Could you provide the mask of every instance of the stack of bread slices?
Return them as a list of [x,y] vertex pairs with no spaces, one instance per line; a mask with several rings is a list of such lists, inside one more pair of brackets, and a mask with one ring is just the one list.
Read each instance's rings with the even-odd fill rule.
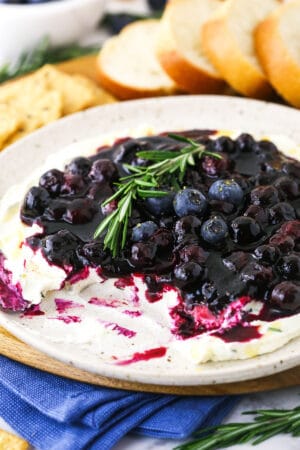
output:
[[100,83],[120,100],[180,93],[205,94],[216,94],[228,92],[228,86],[239,94],[260,99],[271,99],[276,92],[292,105],[300,108],[300,0],[169,0],[161,20],[141,20],[125,27],[118,36],[109,39],[101,50],[97,62]]

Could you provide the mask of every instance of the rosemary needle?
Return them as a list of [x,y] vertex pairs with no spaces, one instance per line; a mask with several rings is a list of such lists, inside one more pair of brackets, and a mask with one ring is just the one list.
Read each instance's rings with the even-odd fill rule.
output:
[[196,157],[198,160],[204,156],[210,156],[219,159],[223,158],[218,154],[207,151],[204,146],[191,139],[181,136],[170,134],[169,136],[175,140],[185,143],[186,145],[178,151],[142,151],[137,153],[137,157],[153,162],[147,166],[139,166],[123,165],[130,173],[128,176],[121,178],[119,183],[116,183],[117,191],[101,205],[105,206],[113,201],[117,201],[117,208],[101,222],[94,233],[94,239],[106,232],[104,240],[104,247],[110,250],[114,257],[118,254],[119,250],[124,248],[126,241],[129,220],[132,212],[134,202],[138,199],[145,199],[151,197],[162,197],[169,193],[158,189],[166,175],[176,176],[181,183],[183,180],[188,166],[194,166]]
[[257,445],[272,437],[281,433],[290,434],[295,437],[300,437],[300,406],[290,410],[259,410],[246,412],[243,414],[255,414],[254,422],[238,423],[232,423],[204,429],[194,435],[198,438],[197,439],[177,447],[173,450],[213,450],[222,449],[239,444],[243,444],[249,442],[253,445]]

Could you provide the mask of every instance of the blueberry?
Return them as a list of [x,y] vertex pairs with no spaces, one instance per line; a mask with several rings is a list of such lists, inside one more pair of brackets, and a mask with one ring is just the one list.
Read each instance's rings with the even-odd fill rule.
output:
[[239,272],[242,268],[246,266],[246,265],[249,261],[249,254],[246,253],[241,251],[237,251],[239,252],[234,252],[230,255],[222,260],[225,267],[229,270],[233,272]]
[[192,262],[183,263],[175,267],[174,271],[174,275],[178,283],[182,286],[186,285],[191,284],[201,277],[203,273],[203,269],[200,265],[195,262],[191,261]]
[[177,216],[181,217],[192,214],[199,216],[203,216],[207,208],[207,202],[205,197],[200,190],[193,189],[188,188],[178,192],[175,197],[173,203],[175,212]]
[[34,218],[41,216],[50,202],[50,196],[47,190],[41,187],[32,187],[27,193],[24,200],[21,212],[22,216],[26,216]]
[[211,177],[215,177],[216,175],[220,175],[226,171],[229,167],[231,162],[228,158],[227,155],[223,154],[221,158],[221,160],[211,156],[205,156],[202,162],[202,167],[204,171],[207,175]]
[[255,220],[250,217],[239,216],[231,222],[231,230],[233,241],[238,244],[242,245],[246,245],[256,241],[261,235],[261,229],[259,225]]
[[283,198],[289,199],[293,199],[299,195],[299,189],[298,185],[296,181],[287,176],[282,176],[275,181],[274,185],[278,190],[280,194]]
[[48,261],[61,266],[68,265],[73,265],[77,262],[76,251],[79,242],[75,235],[67,230],[61,230],[54,234],[46,236],[41,242],[43,252]]
[[76,225],[81,224],[85,224],[91,221],[96,213],[96,208],[94,203],[91,199],[85,198],[87,199],[75,199],[69,204],[63,217],[63,221]]
[[147,222],[139,223],[133,228],[132,233],[132,241],[135,242],[143,241],[149,239],[155,232],[158,228],[158,226],[152,221],[145,221]]
[[258,287],[266,287],[272,281],[273,277],[273,272],[271,267],[266,267],[255,262],[251,262],[245,266],[241,273],[240,277],[242,281],[248,284],[254,284]]
[[295,211],[291,204],[290,204],[286,202],[281,202],[270,208],[269,212],[270,216],[270,220],[272,224],[277,224],[295,219],[296,219],[296,216]]
[[75,175],[80,175],[84,177],[87,176],[91,168],[92,162],[87,158],[82,157],[78,157],[74,159],[66,166],[65,170],[69,173]]
[[69,174],[69,173],[65,175],[64,179],[64,183],[61,188],[61,195],[66,196],[70,196],[82,194],[86,188],[86,185],[81,175],[77,175]]
[[165,215],[168,215],[173,212],[173,201],[175,194],[174,192],[169,192],[168,194],[162,197],[151,197],[146,199],[145,202],[146,207],[149,212],[155,216],[158,217]]
[[276,262],[280,256],[280,252],[278,248],[276,246],[270,245],[262,245],[258,247],[254,250],[254,255],[259,261],[267,263],[272,264]]
[[141,267],[148,266],[152,264],[154,259],[155,258],[157,249],[156,246],[152,243],[150,243],[139,242],[132,245],[131,250],[131,263],[136,267]]
[[201,235],[204,240],[208,243],[213,245],[218,244],[224,241],[224,240],[228,235],[228,228],[226,223],[222,218],[218,217],[214,217],[204,222],[201,228]]
[[94,267],[102,265],[107,257],[107,253],[104,249],[104,247],[102,243],[98,242],[91,242],[86,244],[85,244],[80,251],[80,256],[84,256],[82,257],[87,260],[89,264],[93,265]]
[[99,159],[95,161],[94,161],[89,174],[90,178],[94,181],[99,182],[107,181],[108,182],[114,181],[117,179],[118,175],[118,171],[116,166],[113,162],[108,159]]
[[264,186],[260,186],[251,191],[251,200],[254,205],[259,205],[263,207],[267,206],[271,206],[279,202],[280,201],[279,196],[278,190],[273,186],[271,185],[268,185]]
[[253,149],[255,145],[255,141],[252,136],[246,133],[242,133],[235,141],[237,149],[242,152],[251,152]]
[[233,140],[229,137],[225,136],[222,136],[214,140],[209,141],[208,148],[209,151],[213,152],[217,152],[234,153],[235,151],[235,144]]
[[271,296],[271,303],[276,305],[280,307],[280,309],[293,312],[300,309],[300,286],[298,283],[294,283],[289,281],[284,281],[274,287]]
[[204,264],[208,256],[208,253],[204,251],[204,249],[198,245],[194,244],[193,244],[183,247],[179,252],[180,261],[187,262],[193,261],[199,264]]
[[208,195],[211,200],[218,200],[228,202],[233,204],[237,206],[240,205],[243,199],[244,195],[243,191],[239,184],[235,180],[231,179],[225,180],[218,180],[212,184],[209,190]]
[[268,211],[262,207],[257,205],[250,205],[247,209],[244,214],[244,216],[252,218],[262,226],[264,226],[268,224],[269,217],[268,216]]
[[282,254],[286,254],[293,250],[295,246],[295,241],[291,236],[287,235],[283,235],[279,233],[277,233],[271,237],[269,241],[270,244],[278,247],[278,248]]
[[297,253],[293,253],[285,256],[279,261],[278,266],[280,273],[287,279],[291,279],[295,280],[300,281],[300,257]]
[[152,235],[150,239],[152,243],[156,245],[158,250],[163,251],[170,249],[174,241],[173,236],[170,230],[164,228],[160,228]]
[[183,239],[189,235],[195,235],[195,236],[199,233],[201,225],[201,222],[196,216],[190,215],[186,216],[185,216],[180,219],[176,221],[175,225],[175,229],[174,229],[176,237],[178,241],[182,241]]
[[61,189],[61,187],[64,181],[64,174],[60,171],[56,169],[53,169],[48,171],[42,175],[39,181],[39,186],[44,188],[51,194],[55,196],[59,194]]

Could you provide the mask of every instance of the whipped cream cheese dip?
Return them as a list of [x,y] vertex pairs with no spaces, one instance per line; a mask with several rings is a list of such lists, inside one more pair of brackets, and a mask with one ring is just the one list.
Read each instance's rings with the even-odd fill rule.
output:
[[[201,321],[214,321],[213,327],[200,334],[182,339],[176,333],[173,312],[180,302],[180,291],[175,285],[169,285],[163,289],[158,299],[154,301],[149,300],[149,289],[142,275],[137,272],[125,277],[108,278],[96,268],[86,267],[70,278],[66,270],[47,261],[40,249],[35,250],[24,243],[27,237],[43,232],[37,224],[30,226],[24,224],[20,219],[20,210],[25,194],[31,186],[38,185],[38,179],[45,172],[54,167],[61,170],[76,156],[91,156],[99,146],[111,146],[118,136],[106,136],[102,138],[80,142],[49,156],[45,164],[28,177],[25,181],[10,188],[2,198],[0,204],[0,248],[4,256],[3,262],[4,279],[16,286],[16,295],[28,301],[23,311],[12,313],[19,316],[19,323],[28,327],[28,322],[39,322],[40,332],[52,342],[66,347],[79,345],[87,348],[91,342],[96,349],[98,357],[107,364],[120,366],[141,364],[146,361],[162,359],[170,367],[188,370],[210,361],[229,361],[251,358],[274,351],[300,335],[300,313],[267,321],[261,318],[262,302],[254,300],[249,301],[238,299],[225,308],[221,318],[201,317]],[[223,337],[223,332],[242,322],[242,318],[245,313],[252,314],[251,327],[256,331],[244,339],[231,337],[227,339]],[[283,136],[258,137],[270,140],[287,156],[300,160],[300,146]],[[155,134],[149,127],[124,131],[123,136],[136,137]],[[211,139],[226,135],[235,139],[241,132],[218,131]],[[32,335],[37,332],[33,328]]]

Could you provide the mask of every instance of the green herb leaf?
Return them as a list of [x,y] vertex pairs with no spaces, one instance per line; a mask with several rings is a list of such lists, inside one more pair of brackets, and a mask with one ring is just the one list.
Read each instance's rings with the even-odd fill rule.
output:
[[186,147],[182,148],[180,152],[176,151],[152,151],[138,152],[137,156],[154,161],[152,165],[138,167],[124,164],[124,166],[131,174],[127,176],[120,178],[119,182],[115,184],[116,188],[116,192],[101,205],[104,206],[113,201],[117,201],[118,203],[115,211],[105,218],[95,231],[94,238],[96,238],[106,231],[106,235],[104,241],[104,247],[111,251],[113,256],[116,256],[120,250],[124,248],[126,242],[129,220],[131,216],[133,207],[133,202],[137,199],[145,199],[151,197],[163,197],[169,193],[166,191],[152,188],[165,185],[166,179],[171,179],[169,183],[179,191],[181,182],[183,182],[187,167],[195,165],[195,157],[200,158],[208,154],[213,157],[220,157],[220,155],[209,152],[207,152],[204,146],[190,139],[172,134],[170,137],[188,144]]
[[17,77],[21,76],[38,69],[39,68],[46,64],[53,64],[98,52],[100,48],[92,47],[82,47],[76,44],[60,47],[52,47],[48,37],[44,37],[35,48],[30,51],[23,53],[15,64],[13,65],[6,64],[0,67],[0,83],[4,82]]
[[249,442],[252,442],[252,445],[257,445],[272,437],[281,433],[291,434],[293,436],[300,436],[300,406],[290,410],[266,410],[248,411],[243,414],[252,414],[256,416],[253,422],[248,422],[234,423],[212,427],[201,430],[194,435],[199,438],[177,447],[173,450],[215,450]]

